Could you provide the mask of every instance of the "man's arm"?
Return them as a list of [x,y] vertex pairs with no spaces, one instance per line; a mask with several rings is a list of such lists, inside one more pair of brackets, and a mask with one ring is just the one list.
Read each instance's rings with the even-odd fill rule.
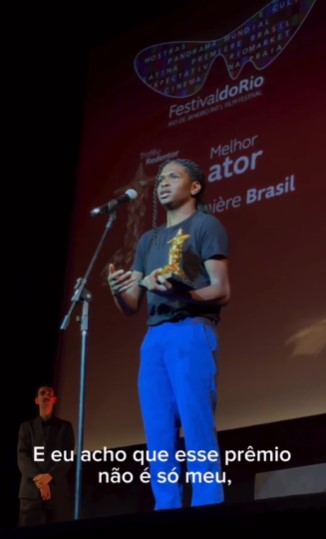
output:
[[223,305],[227,304],[230,298],[230,286],[228,272],[228,260],[224,258],[222,259],[210,259],[204,262],[205,268],[208,274],[210,280],[210,284],[203,288],[195,290],[183,291],[179,290],[161,276],[159,276],[160,269],[155,270],[143,280],[144,285],[152,292],[164,296],[168,296],[172,298],[179,299],[185,303],[193,304]]
[[17,460],[19,469],[22,475],[32,479],[34,477],[40,472],[40,468],[34,460],[34,447],[28,429],[27,424],[22,424],[19,429],[18,439],[17,456]]
[[[67,474],[72,464],[71,460],[63,460],[63,459],[58,462],[53,461],[53,463],[47,473],[43,473],[36,475],[33,479],[36,486],[40,489],[51,483],[51,481],[57,482],[62,476]],[[55,448],[61,451],[66,450],[68,454],[74,450],[75,444],[73,428],[70,422],[66,421],[63,426],[64,430],[63,437],[63,441],[60,447]]]
[[114,264],[109,265],[108,283],[116,305],[121,312],[129,316],[130,316],[138,312],[143,296],[143,289],[139,286],[139,282],[143,279],[143,274],[138,271],[132,271],[116,270]]
[[[67,474],[73,462],[69,461],[62,460],[59,462],[54,462],[49,471],[49,476],[51,474],[52,480],[56,481],[60,476]],[[73,428],[71,423],[67,421],[65,425],[65,429],[63,442],[62,446],[59,450],[67,450],[68,454],[74,450],[75,445],[75,441]]]
[[224,258],[225,259],[212,259],[204,261],[204,265],[210,280],[210,284],[206,287],[196,290],[191,290],[185,294],[185,301],[189,303],[199,303],[225,305],[230,301],[230,286],[228,270],[228,260]]

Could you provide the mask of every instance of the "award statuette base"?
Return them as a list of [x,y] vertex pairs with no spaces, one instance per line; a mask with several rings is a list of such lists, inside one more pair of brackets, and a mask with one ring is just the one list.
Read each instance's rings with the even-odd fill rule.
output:
[[[168,272],[170,273],[165,273],[164,276],[158,276],[157,280],[160,284],[160,279],[165,280],[166,280],[170,283],[177,289],[184,291],[190,290],[194,288],[194,284],[186,277],[182,277],[177,274],[173,272]],[[147,290],[147,288],[143,281],[144,281],[144,279],[140,281],[139,286]]]
[[176,273],[171,271],[172,272],[170,272],[158,277],[158,281],[160,282],[160,277],[166,280],[170,283],[177,289],[187,291],[185,290],[190,290],[194,288],[194,285],[192,281],[185,276],[181,276]]

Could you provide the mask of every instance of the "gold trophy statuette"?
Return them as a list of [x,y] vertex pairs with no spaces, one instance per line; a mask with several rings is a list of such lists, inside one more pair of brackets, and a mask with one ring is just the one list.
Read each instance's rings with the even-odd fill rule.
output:
[[[167,265],[162,268],[158,276],[158,280],[160,283],[160,277],[162,277],[168,281],[175,286],[179,288],[187,290],[191,289],[194,285],[184,272],[181,266],[182,256],[182,252],[183,246],[185,242],[190,236],[189,234],[183,234],[181,227],[177,232],[174,238],[170,239],[168,243],[171,244],[169,251],[169,256]],[[139,285],[142,286],[142,281]]]

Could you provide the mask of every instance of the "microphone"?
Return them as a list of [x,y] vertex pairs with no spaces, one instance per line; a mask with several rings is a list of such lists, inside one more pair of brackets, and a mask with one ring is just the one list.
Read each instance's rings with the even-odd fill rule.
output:
[[119,206],[124,203],[137,198],[138,194],[134,189],[128,189],[124,194],[117,198],[110,201],[103,205],[99,207],[93,208],[90,213],[93,216],[104,214],[109,214],[115,210]]

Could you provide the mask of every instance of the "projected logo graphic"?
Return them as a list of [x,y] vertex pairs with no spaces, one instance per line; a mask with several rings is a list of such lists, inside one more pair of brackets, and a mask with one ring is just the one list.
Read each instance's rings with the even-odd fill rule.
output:
[[152,90],[162,95],[177,98],[182,98],[194,95],[202,88],[217,58],[222,57],[225,63],[227,71],[231,79],[236,80],[246,64],[251,63],[258,71],[266,68],[282,53],[306,19],[316,0],[293,0],[277,1],[273,0],[233,31],[219,39],[207,41],[186,41],[161,43],[153,45],[139,52],[134,61],[134,68],[141,81]]

